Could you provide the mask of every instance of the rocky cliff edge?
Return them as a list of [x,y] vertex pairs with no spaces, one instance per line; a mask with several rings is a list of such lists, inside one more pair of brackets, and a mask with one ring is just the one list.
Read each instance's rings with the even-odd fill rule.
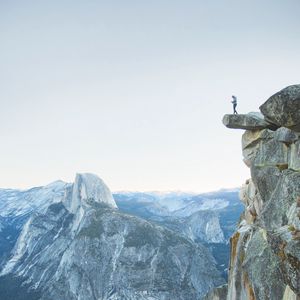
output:
[[[300,299],[300,156],[300,85],[293,85],[282,90],[271,97],[260,107],[261,113],[251,113],[244,115],[224,115],[223,124],[228,127],[246,130],[242,137],[242,148],[244,161],[251,171],[251,178],[246,181],[241,190],[240,197],[245,206],[245,210],[240,220],[238,228],[231,240],[231,252],[227,300],[253,299],[292,300]],[[220,297],[215,299],[225,299]]]

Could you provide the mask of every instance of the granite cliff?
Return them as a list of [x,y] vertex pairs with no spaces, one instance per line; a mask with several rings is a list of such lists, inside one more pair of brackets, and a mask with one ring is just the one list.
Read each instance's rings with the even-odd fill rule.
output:
[[[244,161],[251,171],[251,178],[246,181],[240,193],[240,197],[245,206],[245,210],[241,217],[238,228],[231,239],[231,256],[230,261],[227,300],[295,300],[300,298],[300,85],[293,85],[282,90],[271,97],[260,107],[261,113],[251,113],[244,115],[224,115],[223,124],[229,128],[238,128],[246,130],[242,137],[242,148]],[[224,299],[223,294],[216,290],[211,293],[210,299]]]
[[[5,262],[0,275],[0,300],[33,300],[37,299],[48,300],[58,299],[63,300],[92,300],[96,299],[111,300],[139,300],[200,299],[206,292],[224,281],[215,267],[214,259],[205,247],[167,229],[134,216],[120,212],[110,191],[101,179],[92,174],[78,174],[73,184],[63,185],[64,194],[63,198],[59,187],[59,197],[47,207],[34,212],[24,225],[10,256]],[[46,188],[47,194],[56,194],[57,184],[55,190]]]

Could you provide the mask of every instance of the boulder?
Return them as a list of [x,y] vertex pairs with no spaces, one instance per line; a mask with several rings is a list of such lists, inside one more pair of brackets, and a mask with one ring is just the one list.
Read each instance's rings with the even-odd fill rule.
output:
[[300,132],[300,84],[289,86],[270,97],[265,103],[260,106],[260,110],[264,116],[266,121],[275,124],[280,127],[286,127],[296,131]]
[[264,116],[259,113],[254,112],[256,113],[250,112],[252,113],[244,114],[226,114],[223,118],[223,123],[226,127],[234,129],[256,130],[265,129],[270,128],[271,129],[275,128],[273,127],[275,126],[265,121],[263,117]]

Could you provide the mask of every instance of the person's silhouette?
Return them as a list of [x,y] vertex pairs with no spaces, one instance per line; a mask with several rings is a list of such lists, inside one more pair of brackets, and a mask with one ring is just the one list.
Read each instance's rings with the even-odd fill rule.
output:
[[233,100],[231,102],[233,105],[233,112],[234,114],[238,114],[237,110],[236,112],[237,102],[237,97],[233,95],[232,98]]

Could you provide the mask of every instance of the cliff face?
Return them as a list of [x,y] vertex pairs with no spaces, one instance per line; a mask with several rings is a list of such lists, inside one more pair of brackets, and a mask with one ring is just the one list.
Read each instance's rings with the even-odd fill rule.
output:
[[223,120],[224,125],[230,128],[238,128],[246,130],[242,137],[242,146],[244,161],[251,171],[251,177],[243,186],[240,197],[245,206],[245,210],[241,218],[238,229],[231,239],[231,253],[227,300],[248,299],[261,299],[286,300],[299,299],[300,295],[300,158],[300,85],[295,85],[286,88],[271,97],[260,108],[263,115],[258,113],[245,115],[226,115]]

